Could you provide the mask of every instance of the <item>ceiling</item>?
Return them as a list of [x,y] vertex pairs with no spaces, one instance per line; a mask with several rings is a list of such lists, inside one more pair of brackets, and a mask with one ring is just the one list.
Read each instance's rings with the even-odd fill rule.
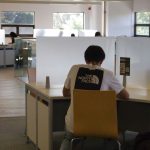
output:
[[[83,3],[84,4],[93,3],[94,4],[101,3],[101,1],[127,1],[125,0],[0,0],[0,3],[33,3],[48,4],[52,3],[67,4],[72,4],[73,3],[78,4]],[[127,0],[130,1],[132,0]]]

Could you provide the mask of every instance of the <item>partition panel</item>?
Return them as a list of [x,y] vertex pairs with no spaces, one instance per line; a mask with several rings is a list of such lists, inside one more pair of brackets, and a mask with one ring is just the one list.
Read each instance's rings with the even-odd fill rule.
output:
[[51,86],[56,85],[63,85],[64,82],[69,70],[70,70],[71,66],[75,64],[81,64],[85,63],[84,58],[84,53],[86,49],[89,45],[97,45],[101,46],[104,50],[106,54],[106,58],[102,65],[102,67],[104,67],[114,72],[114,68],[115,42],[115,38],[94,37],[38,37],[37,40],[37,65],[36,63],[37,69],[37,82],[44,83],[45,81],[46,76],[50,76],[50,82]]
[[120,71],[120,57],[129,57],[130,59],[130,76],[128,76],[126,77],[127,81],[127,87],[133,88],[137,88],[150,89],[150,39],[142,37],[143,38],[137,37],[118,37],[116,43],[116,53],[117,59],[116,64],[117,76],[121,82],[123,77],[119,75]]
[[1,45],[5,44],[5,30],[4,29],[0,29],[0,44],[3,44]]

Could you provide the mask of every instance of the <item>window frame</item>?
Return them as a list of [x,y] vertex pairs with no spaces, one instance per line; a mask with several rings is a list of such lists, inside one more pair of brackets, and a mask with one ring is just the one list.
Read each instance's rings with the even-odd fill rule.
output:
[[[1,29],[3,29],[3,27],[15,27],[16,29],[16,34],[21,37],[33,37],[33,34],[20,34],[19,32],[19,28],[22,27],[32,27],[34,30],[35,26],[36,25],[20,25],[14,24],[16,25],[12,24],[1,24]],[[7,38],[8,36],[9,38],[9,34],[5,34]]]
[[[34,15],[33,22],[33,24],[10,24],[12,23],[9,24],[5,23],[1,23],[1,29],[3,29],[3,27],[15,27],[16,29],[16,34],[21,37],[33,37],[33,34],[35,33],[29,34],[20,34],[19,32],[19,28],[22,27],[28,27],[26,28],[30,27],[31,28],[32,27],[34,31],[35,27],[35,12],[32,11]],[[1,11],[0,13],[3,12],[32,12],[30,11]],[[6,38],[7,37],[11,36],[9,34],[5,34]]]
[[[139,24],[135,23],[137,22],[137,17],[136,17],[138,12],[135,12],[134,19],[134,36],[137,37],[150,37],[150,22],[149,24],[145,24],[143,23],[144,24]],[[136,32],[136,28],[139,27],[148,27],[149,29],[149,35],[138,35]]]

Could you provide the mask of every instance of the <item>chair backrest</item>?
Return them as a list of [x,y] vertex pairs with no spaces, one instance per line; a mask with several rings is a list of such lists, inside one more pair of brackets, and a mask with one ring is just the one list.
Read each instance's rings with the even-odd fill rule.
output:
[[73,92],[73,106],[74,126],[74,133],[72,134],[79,136],[90,136],[108,138],[117,138],[118,136],[118,131],[117,114],[116,95],[114,91],[109,91],[89,90],[81,90],[75,89]]
[[35,83],[36,81],[36,68],[28,68],[27,70],[28,78],[28,82],[31,83]]

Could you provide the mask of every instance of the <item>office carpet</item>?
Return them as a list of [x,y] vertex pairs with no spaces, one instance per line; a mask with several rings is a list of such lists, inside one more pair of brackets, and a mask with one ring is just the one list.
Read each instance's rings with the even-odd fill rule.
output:
[[[26,143],[25,130],[25,117],[0,117],[0,150],[35,150],[35,147],[32,142]],[[102,147],[105,145],[101,144],[103,145],[99,144],[104,142],[101,141],[101,142],[97,139],[87,139],[89,140],[85,141],[85,150],[112,150],[114,144],[109,142],[107,146],[106,147]],[[126,135],[126,150],[133,150],[134,139],[136,135],[136,133],[132,132],[127,132]],[[60,134],[58,133],[54,133],[54,139],[55,137],[54,146],[54,150],[59,150],[60,145],[63,137],[58,135]],[[98,147],[96,146],[93,147],[93,145],[98,145],[96,144],[100,145]]]
[[27,144],[26,142],[26,138],[24,134],[25,130],[25,117],[1,117],[0,120],[0,150],[33,150],[35,149],[33,144],[31,143]]

